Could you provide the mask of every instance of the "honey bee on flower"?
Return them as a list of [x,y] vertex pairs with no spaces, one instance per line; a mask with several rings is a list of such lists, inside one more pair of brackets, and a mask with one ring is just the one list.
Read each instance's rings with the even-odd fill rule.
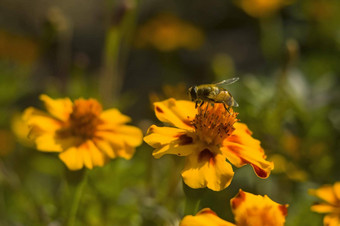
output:
[[224,88],[223,87],[223,86],[228,85],[234,83],[240,79],[236,77],[226,80],[224,80],[218,83],[214,84],[204,84],[196,86],[193,86],[188,89],[188,93],[191,99],[191,100],[195,102],[195,107],[196,109],[198,105],[200,102],[200,108],[205,102],[214,103],[222,103],[225,109],[226,110],[230,113],[229,109],[231,108],[229,107],[237,107],[239,106],[237,102],[236,102],[230,92]]
[[234,112],[231,107],[230,114],[225,114],[225,110],[221,104],[210,105],[210,103],[205,103],[205,106],[196,109],[194,103],[190,101],[176,100],[171,98],[164,101],[154,103],[155,114],[158,119],[170,126],[159,127],[152,124],[143,140],[148,144],[154,148],[153,155],[155,158],[159,158],[166,154],[172,154],[185,157],[186,161],[184,168],[181,173],[184,183],[193,188],[202,188],[207,187],[212,190],[219,191],[224,189],[229,186],[234,174],[231,164],[237,167],[241,167],[247,164],[252,166],[257,176],[261,178],[267,178],[274,166],[272,162],[268,162],[259,141],[255,139],[251,136],[252,132],[248,128],[246,124],[238,122],[237,117],[238,113]]

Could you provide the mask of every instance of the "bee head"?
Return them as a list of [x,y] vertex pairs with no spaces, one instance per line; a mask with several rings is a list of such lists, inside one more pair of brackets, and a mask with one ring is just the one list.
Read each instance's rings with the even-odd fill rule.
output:
[[197,86],[192,86],[194,87],[190,87],[188,90],[188,94],[192,101],[196,100],[197,98]]

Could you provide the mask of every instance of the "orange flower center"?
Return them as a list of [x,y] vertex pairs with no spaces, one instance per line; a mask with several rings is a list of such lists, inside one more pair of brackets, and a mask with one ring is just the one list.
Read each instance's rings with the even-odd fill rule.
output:
[[74,101],[73,110],[71,114],[67,123],[66,128],[61,131],[59,131],[59,135],[64,137],[71,136],[75,136],[84,139],[91,139],[94,135],[97,127],[101,122],[99,117],[102,111],[102,107],[96,100],[92,99],[84,100],[86,99],[79,99]]
[[193,121],[193,125],[195,128],[196,135],[203,141],[209,145],[221,145],[224,139],[231,135],[231,133],[236,129],[232,126],[237,121],[236,117],[238,113],[234,112],[231,108],[229,109],[230,113],[224,109],[223,104],[215,104],[212,107],[208,102],[202,106],[198,108],[198,113]]

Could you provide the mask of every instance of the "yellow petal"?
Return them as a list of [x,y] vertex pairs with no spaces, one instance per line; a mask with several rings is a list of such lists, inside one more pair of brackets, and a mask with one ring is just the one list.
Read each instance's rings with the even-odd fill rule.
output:
[[191,154],[195,151],[201,147],[200,145],[195,143],[193,144],[181,145],[179,140],[178,140],[171,142],[171,143],[155,149],[152,154],[157,159],[161,157],[166,154],[173,154],[179,156],[187,156]]
[[102,166],[105,164],[106,160],[106,158],[103,152],[100,151],[95,145],[92,140],[87,140],[81,147],[83,148],[89,152],[91,157],[93,167],[94,166]]
[[79,151],[76,147],[72,147],[67,150],[59,154],[59,158],[63,161],[70,170],[80,170],[82,167],[83,169],[83,158],[79,156]]
[[115,132],[115,135],[117,139],[121,139],[127,144],[134,147],[141,145],[143,136],[142,131],[138,128],[133,126],[125,125],[121,125],[123,126],[119,126]]
[[109,109],[104,111],[103,111],[100,116],[100,119],[104,121],[104,124],[108,125],[113,124],[115,125],[120,124],[124,124],[131,121],[130,117],[127,116],[122,114],[119,110],[115,109]]
[[331,213],[336,211],[336,207],[333,206],[328,204],[320,203],[322,204],[315,204],[311,206],[311,210],[315,212],[322,213]]
[[197,112],[197,111],[194,106],[194,103],[189,101],[176,101],[175,99],[171,98],[170,99],[160,102],[155,102],[154,105],[155,113],[158,119],[163,122],[168,123],[177,127],[191,131],[194,129],[192,125],[191,126],[191,122],[194,118]]
[[120,157],[124,158],[128,160],[132,158],[135,152],[135,148],[128,145],[126,145],[122,148],[114,148],[115,154]]
[[49,115],[42,111],[36,109],[32,107],[28,107],[24,112],[22,117],[23,119],[30,128],[34,127],[38,127],[39,131],[50,132],[54,131],[60,128],[61,128],[61,122],[53,118]]
[[235,123],[235,131],[225,140],[221,149],[223,153],[231,163],[237,167],[240,167],[246,164],[250,164],[253,168],[255,172],[259,177],[263,178],[267,178],[270,174],[271,170],[273,170],[274,166],[273,162],[266,161],[266,157],[263,150],[260,145],[259,141],[251,137],[251,132],[245,124],[239,123]]
[[236,224],[237,225],[257,226],[260,225],[279,226],[283,226],[285,221],[285,217],[287,214],[287,209],[288,205],[281,205],[273,201],[267,196],[254,195],[240,190],[238,194],[232,199],[230,201]]
[[96,139],[94,142],[95,142],[95,144],[98,148],[99,149],[109,157],[112,159],[116,157],[116,153],[115,155],[113,148],[112,147],[107,141],[101,140]]
[[229,186],[230,183],[234,174],[231,166],[225,159],[221,154],[213,154],[209,149],[205,149],[200,152],[195,152],[187,157],[186,165],[182,172],[182,176],[185,183],[192,188],[202,188],[207,187],[215,191],[219,191]]
[[340,203],[340,182],[336,182],[334,185],[333,190],[334,188],[334,193],[336,197],[336,198]]
[[70,99],[69,98],[57,99],[53,99],[48,96],[43,94],[44,95],[40,95],[40,99],[44,102],[46,109],[49,113],[58,119],[59,119],[62,121],[67,121],[69,117],[72,112],[73,105]]
[[217,216],[217,214],[210,209],[208,208],[204,208],[194,216],[190,215],[184,217],[182,221],[180,222],[180,226],[235,226],[235,225],[222,219]]
[[144,138],[144,141],[151,146],[155,148],[159,148],[176,140],[182,135],[187,133],[187,131],[186,130],[170,127],[160,127],[153,125],[148,129],[147,134]]
[[333,204],[337,204],[338,200],[334,192],[333,186],[331,185],[324,185],[318,189],[313,190],[313,189],[309,191],[310,193],[311,194],[327,202],[328,203]]
[[60,152],[64,150],[61,143],[58,143],[55,137],[55,134],[47,133],[43,134],[43,135],[36,137],[35,142],[36,144],[36,148],[41,151],[52,152]]
[[340,224],[340,215],[338,214],[329,214],[330,215],[326,215],[324,218],[324,225],[327,226],[339,226]]

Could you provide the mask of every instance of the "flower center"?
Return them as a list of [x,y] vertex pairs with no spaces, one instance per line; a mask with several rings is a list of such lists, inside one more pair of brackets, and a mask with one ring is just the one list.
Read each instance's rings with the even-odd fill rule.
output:
[[102,111],[102,107],[96,100],[92,99],[84,100],[86,99],[79,99],[74,101],[73,110],[68,120],[66,128],[60,131],[59,135],[64,136],[74,136],[78,137],[82,139],[89,139],[93,138],[95,132],[97,127],[101,122],[99,117]]
[[212,107],[208,102],[202,106],[198,108],[198,113],[193,121],[193,125],[195,128],[195,132],[199,139],[203,141],[209,145],[221,145],[224,139],[231,135],[231,133],[236,129],[232,126],[237,121],[236,117],[238,113],[234,112],[231,108],[229,109],[230,113],[224,109],[223,104],[215,104]]

